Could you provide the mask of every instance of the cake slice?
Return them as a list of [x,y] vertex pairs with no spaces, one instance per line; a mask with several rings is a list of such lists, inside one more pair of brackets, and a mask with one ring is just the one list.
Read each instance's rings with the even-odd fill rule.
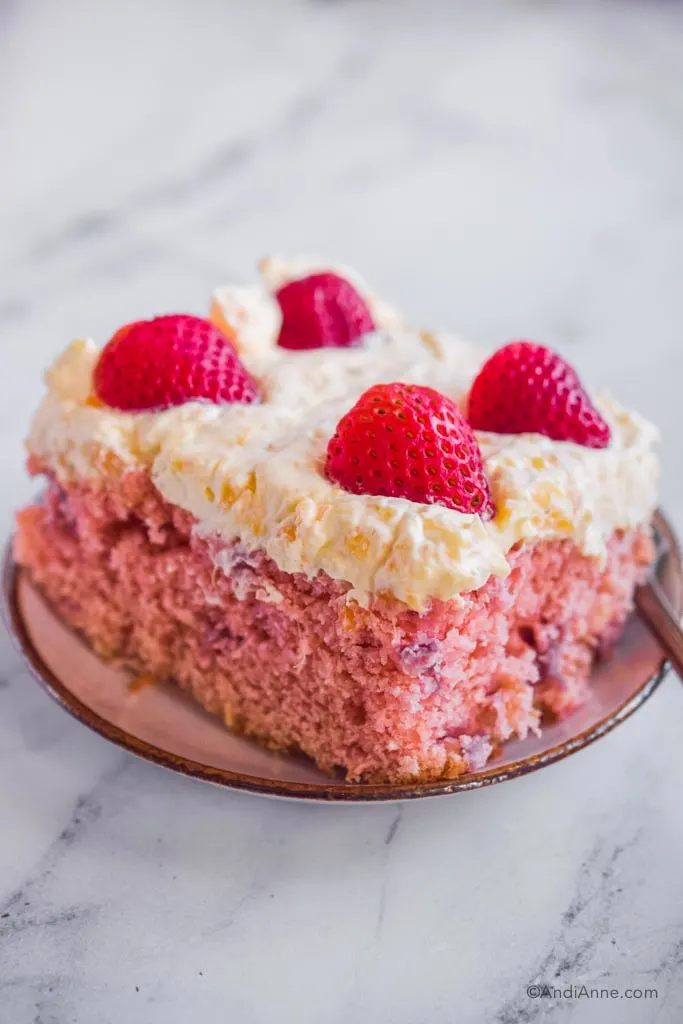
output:
[[[588,697],[593,660],[615,642],[653,557],[650,522],[656,499],[658,468],[655,428],[606,397],[590,398],[566,363],[541,346],[507,346],[491,359],[454,338],[413,329],[348,270],[265,260],[259,286],[221,289],[214,296],[210,320],[174,316],[125,327],[101,352],[89,341],[75,341],[47,373],[47,392],[28,437],[29,470],[48,479],[43,498],[18,514],[15,554],[65,622],[80,632],[102,657],[183,688],[230,727],[276,749],[304,751],[325,771],[344,770],[348,779],[389,782],[450,777],[482,768],[496,746],[571,712]],[[377,443],[377,423],[393,427]]]

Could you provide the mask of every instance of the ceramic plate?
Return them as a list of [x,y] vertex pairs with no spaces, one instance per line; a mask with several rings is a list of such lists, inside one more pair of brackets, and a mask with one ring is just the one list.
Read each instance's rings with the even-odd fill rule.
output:
[[[483,771],[450,780],[420,784],[386,785],[353,784],[321,774],[308,759],[272,753],[232,733],[178,690],[169,685],[136,686],[131,677],[100,662],[79,637],[62,624],[31,583],[26,573],[7,556],[4,574],[5,607],[8,625],[23,653],[32,675],[58,703],[83,723],[112,742],[137,755],[182,774],[238,790],[295,799],[354,802],[388,801],[448,794],[493,784],[539,769],[581,749],[611,730],[641,706],[663,679],[667,666],[659,647],[635,615],[629,620],[621,643],[611,659],[595,669],[591,700],[565,722],[545,729],[542,736],[509,743]],[[656,520],[662,551],[656,571],[659,581],[676,611],[682,612],[683,579],[680,554],[674,533],[662,515]]]

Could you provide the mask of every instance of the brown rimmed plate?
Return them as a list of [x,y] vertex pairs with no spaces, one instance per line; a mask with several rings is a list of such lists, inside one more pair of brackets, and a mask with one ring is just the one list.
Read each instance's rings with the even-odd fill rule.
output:
[[[372,802],[401,800],[455,793],[501,782],[542,768],[590,745],[632,714],[656,690],[668,667],[660,648],[635,615],[629,620],[622,640],[610,660],[596,667],[590,702],[564,722],[544,729],[542,736],[509,743],[485,770],[452,780],[400,785],[373,785],[348,783],[322,775],[308,759],[275,754],[233,734],[171,685],[133,685],[131,677],[102,663],[75,634],[62,624],[9,553],[5,561],[3,586],[7,624],[25,659],[29,671],[53,699],[78,720],[113,743],[145,759],[185,775],[238,790],[279,797],[328,802]],[[674,532],[660,513],[656,520],[661,552],[657,567],[657,580],[677,614],[683,610],[683,574],[679,547]]]

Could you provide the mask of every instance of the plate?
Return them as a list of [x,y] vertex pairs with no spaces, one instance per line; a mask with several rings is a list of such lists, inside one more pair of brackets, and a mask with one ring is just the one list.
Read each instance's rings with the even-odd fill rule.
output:
[[[327,802],[378,802],[428,797],[466,791],[508,780],[544,767],[590,745],[632,714],[656,689],[669,667],[660,649],[635,614],[629,619],[621,641],[611,659],[595,669],[590,701],[567,720],[544,729],[542,736],[509,743],[484,770],[454,779],[423,783],[377,785],[346,782],[323,775],[307,758],[273,753],[232,733],[172,685],[135,685],[131,676],[103,664],[77,635],[63,625],[9,553],[4,566],[4,593],[7,624],[23,654],[31,674],[53,698],[75,718],[110,741],[140,757],[179,773],[229,788],[278,797]],[[683,606],[683,577],[679,547],[672,529],[661,513],[655,520],[661,549],[656,576],[675,610],[680,614]]]

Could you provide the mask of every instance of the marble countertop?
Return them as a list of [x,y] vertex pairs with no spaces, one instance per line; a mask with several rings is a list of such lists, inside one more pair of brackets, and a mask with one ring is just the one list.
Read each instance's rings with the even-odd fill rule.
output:
[[[595,384],[604,383],[660,423],[664,434],[664,505],[683,529],[683,489],[679,445],[683,424],[683,5],[663,0],[565,3],[409,0],[352,2],[129,0],[107,3],[0,0],[0,347],[1,525],[8,534],[14,510],[29,493],[20,447],[46,361],[75,334],[105,339],[123,322],[169,309],[205,310],[211,287],[230,278],[248,278],[253,261],[266,252],[315,252],[353,264],[416,319],[494,344],[520,335],[542,339],[566,352]],[[683,688],[671,677],[637,715],[600,743],[544,772],[485,791],[403,806],[315,807],[250,798],[187,781],[122,753],[69,719],[29,680],[3,633],[0,649],[0,1024],[137,1024],[373,1021],[382,1024],[524,1024],[544,1022],[667,1024],[683,1020]],[[658,999],[532,999],[526,986],[544,982],[556,987],[655,988]]]

